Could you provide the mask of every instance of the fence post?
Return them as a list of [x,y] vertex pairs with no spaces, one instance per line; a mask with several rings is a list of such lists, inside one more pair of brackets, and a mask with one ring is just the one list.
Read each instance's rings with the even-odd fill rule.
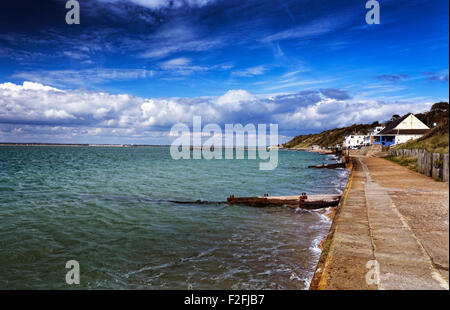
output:
[[425,175],[431,177],[432,175],[432,154],[425,151]]
[[418,150],[418,172],[422,174],[424,173],[423,153],[422,150]]
[[443,178],[442,178],[444,182],[449,182],[449,154],[447,153],[448,154],[444,154],[443,161]]
[[438,153],[433,153],[432,156],[432,177],[435,178],[439,178],[440,176],[439,174],[440,170],[440,166],[438,162],[439,162],[440,158],[440,154]]

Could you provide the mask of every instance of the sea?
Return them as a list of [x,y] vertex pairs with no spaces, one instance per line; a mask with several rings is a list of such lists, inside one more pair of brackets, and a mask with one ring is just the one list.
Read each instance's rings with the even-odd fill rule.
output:
[[[349,173],[343,169],[309,169],[308,165],[336,162],[336,157],[301,151],[280,150],[278,154],[278,167],[270,171],[259,170],[259,161],[254,159],[214,160],[172,159],[169,147],[118,147],[0,146],[0,289],[250,289],[307,289],[321,253],[319,244],[332,225],[322,210],[310,211],[285,207],[264,208],[230,205],[223,203],[230,194],[237,196],[288,195],[342,193]],[[79,284],[68,284],[66,277],[73,269],[65,264],[75,260],[79,266]]]

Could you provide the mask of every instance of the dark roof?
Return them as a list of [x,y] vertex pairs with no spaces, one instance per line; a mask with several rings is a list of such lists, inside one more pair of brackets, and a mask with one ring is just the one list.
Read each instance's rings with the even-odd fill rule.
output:
[[388,132],[384,132],[384,129],[382,134],[381,131],[380,133],[376,135],[398,135],[396,134],[412,135],[425,134],[431,129],[393,129]]
[[[396,127],[404,120],[410,115],[413,113],[408,113],[410,114],[404,115],[404,116],[397,119],[398,120],[393,121],[387,125],[384,129],[377,134],[378,135],[388,134],[392,133],[391,131]],[[394,131],[397,132],[397,130]]]

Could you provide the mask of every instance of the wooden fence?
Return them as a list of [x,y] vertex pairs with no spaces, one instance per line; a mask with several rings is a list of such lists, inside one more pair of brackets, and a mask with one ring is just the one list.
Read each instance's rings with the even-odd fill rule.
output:
[[392,149],[387,152],[391,156],[402,156],[413,157],[417,158],[418,164],[418,172],[431,177],[439,179],[449,183],[449,154],[444,154],[442,157],[440,153],[430,153],[425,150],[413,149]]

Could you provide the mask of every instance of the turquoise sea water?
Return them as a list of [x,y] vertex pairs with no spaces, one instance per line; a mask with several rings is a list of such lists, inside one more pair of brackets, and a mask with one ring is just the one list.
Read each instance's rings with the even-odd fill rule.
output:
[[[198,200],[223,201],[231,194],[238,196],[273,195],[296,195],[302,192],[312,193],[340,193],[345,185],[347,174],[345,170],[307,169],[308,165],[332,161],[331,157],[298,151],[280,151],[278,168],[272,171],[259,171],[257,160],[172,160],[166,147],[112,148],[90,147],[11,147],[3,146],[0,152],[0,289],[284,289],[307,289],[320,253],[316,247],[331,225],[319,211],[294,210],[287,208],[256,208],[215,203],[203,204],[190,203],[182,204],[169,202],[173,200],[194,201]],[[69,286],[65,281],[65,263],[70,260],[76,260],[80,263],[81,284]]]

